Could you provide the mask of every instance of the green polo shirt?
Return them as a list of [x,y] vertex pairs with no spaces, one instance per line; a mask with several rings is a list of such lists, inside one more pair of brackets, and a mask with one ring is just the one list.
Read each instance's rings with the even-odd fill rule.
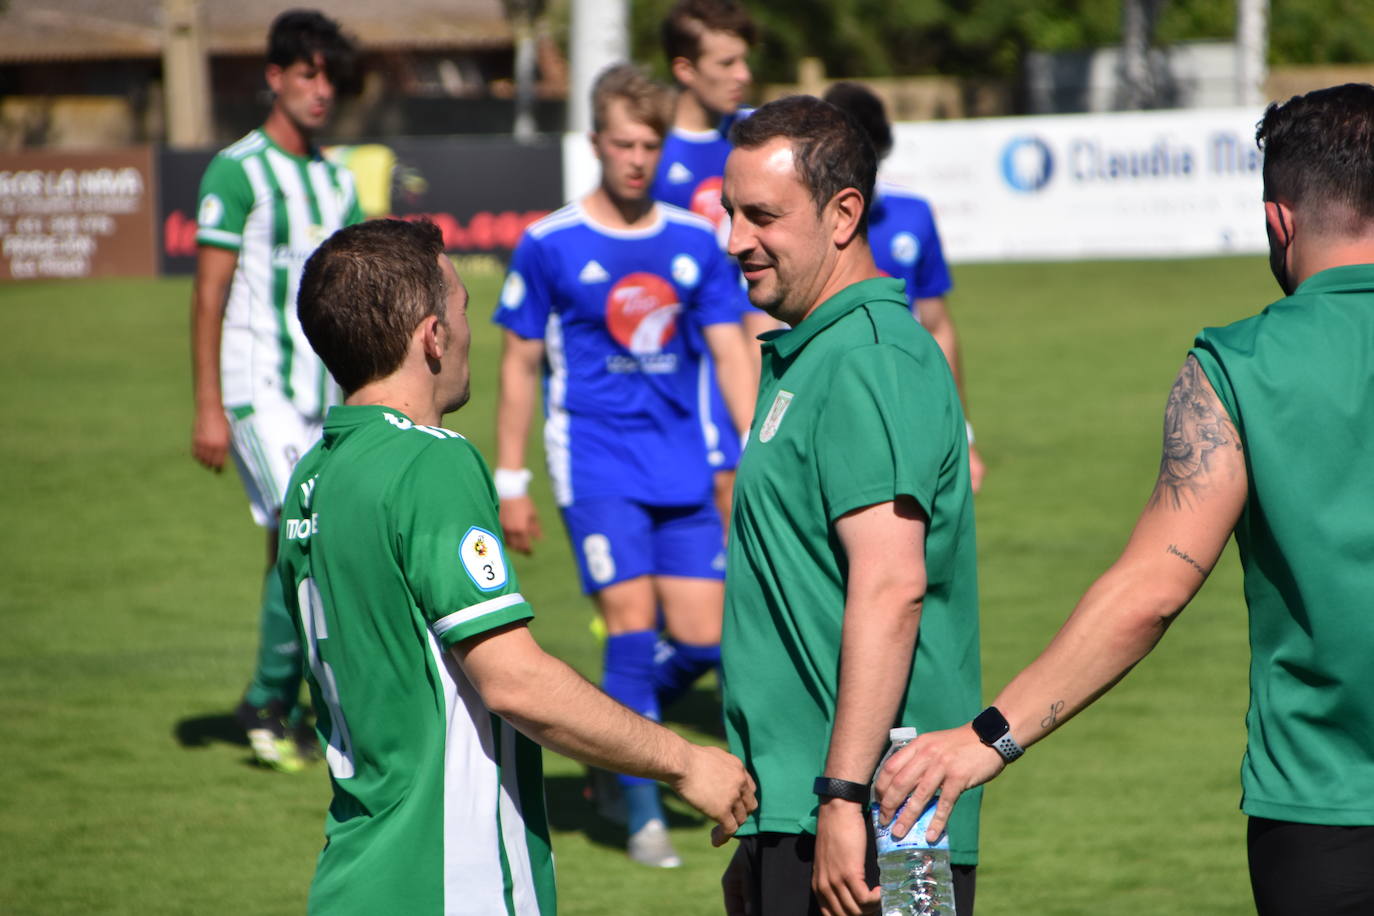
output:
[[1205,328],[1192,350],[1235,423],[1245,447],[1249,492],[1235,535],[1243,568],[1252,653],[1246,751],[1242,766],[1243,810],[1252,816],[1320,825],[1374,825],[1374,613],[1371,609],[1371,572],[1374,568],[1374,488],[1369,475],[1374,456],[1374,265],[1349,265],[1318,272],[1260,314],[1224,328]]
[[[848,561],[834,530],[834,521],[853,510],[906,495],[916,499],[930,519],[925,546],[928,583],[915,657],[900,715],[891,725],[913,726],[923,732],[967,723],[981,709],[978,607],[974,527],[964,419],[950,370],[933,338],[912,319],[900,280],[874,279],[853,284],[823,303],[793,329],[763,335],[762,380],[750,438],[738,469],[730,534],[722,668],[726,725],[731,750],[745,761],[759,786],[759,807],[740,832],[815,832],[817,801],[811,785],[824,768],[835,712]],[[980,790],[963,796],[950,823],[952,859],[959,864],[976,864]]]

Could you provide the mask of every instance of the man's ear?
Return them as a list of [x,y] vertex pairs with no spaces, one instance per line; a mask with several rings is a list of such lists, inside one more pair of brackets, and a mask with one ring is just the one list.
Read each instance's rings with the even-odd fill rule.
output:
[[856,189],[851,187],[840,190],[832,199],[827,207],[833,211],[834,222],[832,232],[832,243],[841,248],[849,244],[857,234],[865,203],[862,194]]
[[281,81],[282,81],[283,68],[276,64],[268,63],[265,68],[265,79],[270,90],[275,94],[280,94]]
[[449,337],[447,326],[434,315],[429,315],[424,318],[417,330],[424,355],[429,359],[434,360],[440,359],[448,349]]
[[1289,205],[1279,201],[1266,200],[1264,204],[1267,224],[1275,238],[1282,244],[1286,246],[1292,242],[1296,229],[1297,222],[1294,209]]
[[687,86],[695,75],[696,71],[694,63],[686,57],[679,56],[672,59],[670,63],[670,72],[674,80],[681,86]]

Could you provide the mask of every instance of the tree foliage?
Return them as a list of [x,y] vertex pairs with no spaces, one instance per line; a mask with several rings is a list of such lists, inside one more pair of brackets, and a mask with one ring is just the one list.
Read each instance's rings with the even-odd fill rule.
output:
[[[795,79],[800,57],[820,57],[829,75],[843,77],[935,74],[1016,78],[1025,52],[1074,50],[1118,43],[1121,37],[1122,0],[746,0],[764,35],[751,61],[760,82],[789,82]],[[1271,61],[1277,64],[1374,62],[1374,4],[1367,0],[1271,0]],[[1162,0],[1154,28],[1157,45],[1194,40],[1231,40],[1235,33],[1235,0]],[[659,22],[673,0],[632,0],[632,45],[635,57],[666,75],[658,38]]]

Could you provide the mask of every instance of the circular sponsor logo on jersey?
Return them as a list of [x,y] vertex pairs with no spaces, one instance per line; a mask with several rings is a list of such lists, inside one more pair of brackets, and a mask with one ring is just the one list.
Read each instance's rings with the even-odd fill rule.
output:
[[484,591],[491,591],[504,586],[508,579],[507,567],[499,539],[489,531],[475,526],[468,529],[460,544],[460,557],[465,569],[478,588]]
[[676,332],[676,317],[681,308],[675,288],[664,277],[646,272],[637,272],[625,276],[613,285],[607,298],[606,307],[607,326],[615,340],[636,355],[658,354]]
[[723,178],[719,176],[713,176],[702,181],[693,192],[690,204],[691,211],[711,220],[713,224],[719,225],[726,215],[724,208],[721,203],[721,196],[723,185]]
[[891,256],[899,263],[908,266],[912,265],[916,262],[919,252],[919,243],[917,239],[912,233],[904,231],[895,235],[891,240],[890,249]]
[[673,259],[671,267],[672,277],[679,285],[690,289],[696,286],[700,278],[700,269],[694,258],[686,254],[679,254]]
[[525,299],[526,287],[522,275],[517,271],[511,269],[503,285],[500,297],[501,304],[506,308],[513,309],[520,307]]
[[221,200],[217,195],[210,193],[203,198],[199,208],[197,220],[199,225],[205,227],[216,227],[224,216],[224,208]]

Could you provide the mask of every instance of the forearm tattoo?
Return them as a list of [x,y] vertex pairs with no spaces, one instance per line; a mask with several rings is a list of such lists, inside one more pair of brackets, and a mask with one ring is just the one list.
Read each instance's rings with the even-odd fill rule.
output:
[[1151,508],[1164,503],[1175,509],[1193,508],[1193,502],[1211,483],[1208,476],[1218,450],[1241,450],[1241,443],[1235,428],[1194,357],[1189,356],[1170,391],[1165,417],[1163,451],[1158,479],[1150,501]]
[[1065,701],[1061,700],[1057,700],[1050,706],[1049,713],[1040,723],[1042,728],[1048,730],[1053,728],[1058,721],[1059,714],[1062,712],[1065,706]]

